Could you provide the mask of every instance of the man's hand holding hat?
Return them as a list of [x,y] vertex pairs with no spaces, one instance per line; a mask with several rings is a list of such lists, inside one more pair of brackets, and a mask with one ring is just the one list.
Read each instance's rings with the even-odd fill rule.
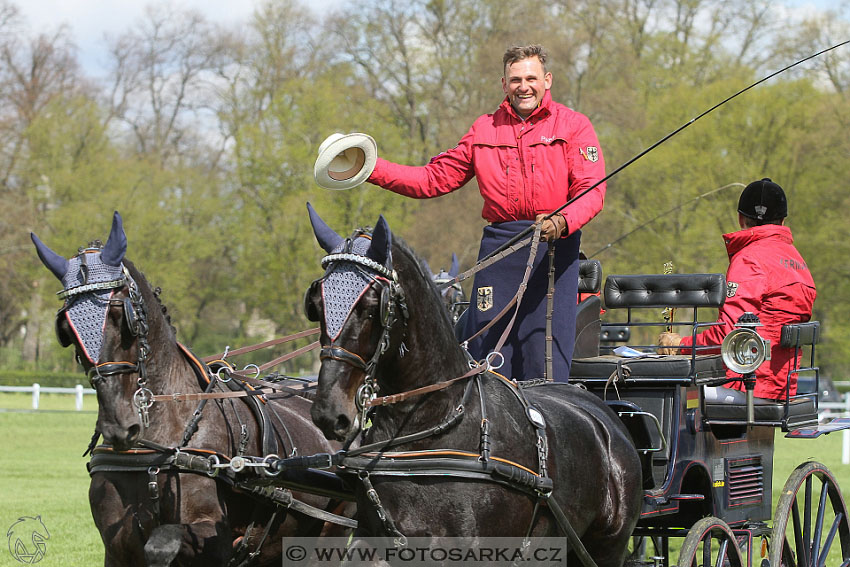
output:
[[355,133],[347,134],[335,133],[324,140],[320,146],[314,168],[314,177],[318,185],[327,189],[338,190],[350,189],[365,182],[374,170],[377,159],[377,144],[371,136],[361,133]]

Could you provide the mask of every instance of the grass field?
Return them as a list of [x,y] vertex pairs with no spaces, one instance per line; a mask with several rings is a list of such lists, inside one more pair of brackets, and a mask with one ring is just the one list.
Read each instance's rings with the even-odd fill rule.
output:
[[[103,565],[103,550],[100,537],[92,522],[87,494],[89,480],[85,467],[86,459],[81,457],[90,439],[96,419],[94,396],[85,396],[83,412],[75,412],[73,395],[42,395],[39,412],[26,412],[31,406],[31,396],[26,394],[0,394],[0,531],[4,536],[0,554],[0,567],[20,565],[9,552],[5,533],[22,516],[40,516],[50,535],[46,543],[46,553],[39,566],[88,566]],[[789,440],[777,434],[774,473],[774,502],[789,475],[797,465],[807,460],[817,460],[826,465],[836,476],[846,498],[850,489],[850,465],[841,465],[841,434],[833,434],[813,440]]]

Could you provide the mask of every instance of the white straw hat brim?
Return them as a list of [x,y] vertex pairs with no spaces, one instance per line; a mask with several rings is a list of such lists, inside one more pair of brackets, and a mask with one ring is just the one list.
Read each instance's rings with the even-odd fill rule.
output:
[[320,146],[314,168],[314,177],[318,185],[326,189],[339,190],[350,189],[359,185],[366,181],[374,169],[377,159],[377,144],[371,136],[361,133],[342,134],[336,133],[328,137]]

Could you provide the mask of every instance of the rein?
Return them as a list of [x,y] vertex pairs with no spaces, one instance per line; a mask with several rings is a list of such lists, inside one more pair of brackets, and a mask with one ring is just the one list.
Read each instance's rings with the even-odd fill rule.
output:
[[269,347],[317,334],[320,332],[320,328],[314,328],[274,339],[253,345],[243,347],[233,350],[226,349],[221,355],[213,355],[205,357],[201,359],[204,363],[209,363],[220,360],[224,360],[228,356],[236,356]]

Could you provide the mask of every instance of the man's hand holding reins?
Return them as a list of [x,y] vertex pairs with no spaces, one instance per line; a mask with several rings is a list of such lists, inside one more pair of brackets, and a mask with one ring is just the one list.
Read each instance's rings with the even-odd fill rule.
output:
[[560,214],[554,214],[550,219],[542,220],[547,216],[544,214],[540,214],[536,216],[536,222],[543,221],[540,239],[541,242],[551,242],[561,237],[566,230],[567,226],[566,219]]

